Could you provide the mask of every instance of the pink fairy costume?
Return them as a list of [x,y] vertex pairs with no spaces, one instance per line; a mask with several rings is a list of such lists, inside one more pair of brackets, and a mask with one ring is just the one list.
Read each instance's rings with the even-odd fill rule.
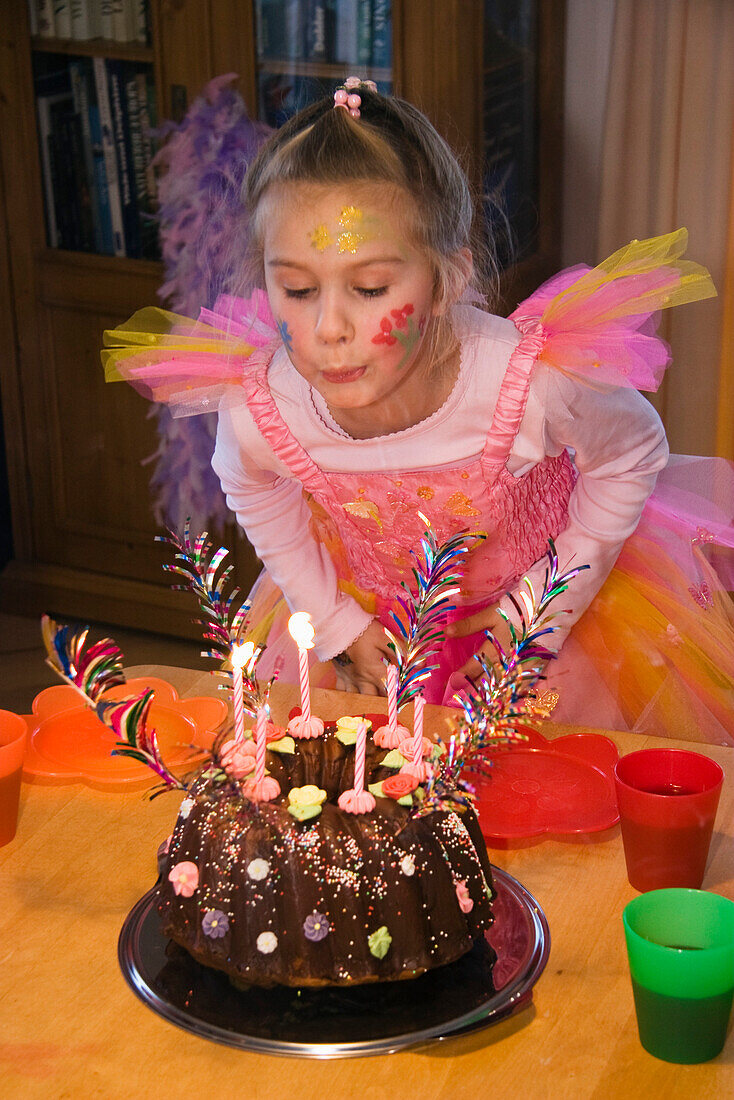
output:
[[[467,527],[489,535],[470,555],[457,616],[498,603],[512,614],[505,592],[516,591],[523,574],[541,584],[548,537],[555,538],[561,566],[591,564],[566,593],[555,644],[561,655],[547,669],[548,686],[559,693],[556,719],[732,744],[734,625],[731,604],[710,561],[721,567],[732,548],[732,469],[720,462],[720,506],[704,505],[695,475],[711,478],[712,460],[672,460],[645,505],[668,453],[659,419],[634,387],[656,388],[669,359],[667,346],[654,335],[653,312],[712,293],[704,270],[679,258],[685,248],[685,231],[648,242],[634,242],[598,267],[561,273],[520,306],[508,322],[462,305],[451,314],[463,361],[456,385],[446,404],[423,424],[378,440],[351,440],[332,420],[324,402],[295,371],[274,336],[261,291],[251,302],[222,298],[196,322],[165,316],[151,336],[151,310],[106,337],[118,347],[105,353],[109,377],[127,379],[185,414],[210,407],[224,393],[214,465],[228,498],[267,568],[253,589],[253,620],[268,637],[267,661],[296,661],[279,584],[292,610],[309,610],[316,629],[316,656],[324,662],[348,646],[375,617],[385,622],[401,581],[410,578],[410,549],[417,544],[428,516],[440,540]],[[428,701],[449,702],[457,685],[448,681],[482,641],[481,636],[447,641],[427,693]],[[620,422],[630,439],[620,443]]]

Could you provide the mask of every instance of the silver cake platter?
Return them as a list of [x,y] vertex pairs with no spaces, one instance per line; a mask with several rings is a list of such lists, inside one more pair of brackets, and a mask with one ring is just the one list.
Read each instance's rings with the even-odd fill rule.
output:
[[118,958],[125,979],[138,997],[162,1018],[198,1036],[249,1051],[279,1055],[325,1059],[381,1055],[437,1041],[496,1024],[526,1006],[532,998],[532,988],[545,967],[551,947],[546,916],[530,893],[508,873],[493,867],[496,898],[493,904],[495,919],[491,930],[459,961],[426,973],[415,980],[313,990],[281,989],[238,991],[223,973],[205,967],[163,936],[155,903],[155,888],[138,901],[124,922],[118,944]]

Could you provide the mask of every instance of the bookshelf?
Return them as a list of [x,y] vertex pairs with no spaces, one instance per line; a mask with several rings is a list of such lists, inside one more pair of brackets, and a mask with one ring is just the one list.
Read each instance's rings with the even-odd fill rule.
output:
[[[0,264],[2,292],[0,382],[14,555],[0,575],[0,603],[6,610],[35,615],[46,609],[63,616],[109,622],[186,637],[200,636],[190,621],[196,610],[168,587],[150,505],[148,460],[158,447],[155,428],[141,399],[125,386],[105,387],[99,362],[100,333],[156,299],[164,269],[154,258],[102,254],[96,249],[50,247],[45,213],[43,165],[39,153],[36,80],[53,62],[81,62],[86,73],[96,58],[149,73],[158,119],[179,119],[207,81],[225,72],[240,73],[238,86],[252,116],[267,115],[263,87],[282,89],[288,111],[300,105],[298,98],[326,89],[354,70],[418,104],[460,153],[477,186],[481,186],[486,140],[485,87],[490,69],[485,57],[485,26],[496,5],[490,0],[391,0],[390,50],[361,64],[324,55],[281,56],[263,40],[261,0],[150,0],[148,43],[58,38],[32,33],[27,0],[7,0],[0,56]],[[549,211],[557,208],[560,168],[551,155],[559,145],[562,82],[563,1],[522,2],[536,30],[531,83],[525,90],[533,139],[535,232],[521,260],[504,280],[509,302],[531,289],[558,263],[558,228]],[[246,590],[259,568],[246,541],[227,531],[221,537],[232,550],[238,581]],[[332,15],[356,0],[327,0]],[[291,8],[313,9],[311,5],[287,0]]]

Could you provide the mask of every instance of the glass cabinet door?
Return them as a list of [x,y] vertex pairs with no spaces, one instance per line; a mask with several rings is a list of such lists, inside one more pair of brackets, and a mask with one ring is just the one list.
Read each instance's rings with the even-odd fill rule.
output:
[[380,91],[387,94],[392,91],[392,0],[256,0],[254,7],[256,46],[258,113],[260,119],[275,127],[279,126],[300,109],[325,95],[331,95],[338,84],[350,74],[375,81]]
[[487,220],[497,245],[500,260],[503,266],[520,261],[534,254],[538,248],[539,181],[538,68],[538,0],[484,0],[482,152],[482,180]]

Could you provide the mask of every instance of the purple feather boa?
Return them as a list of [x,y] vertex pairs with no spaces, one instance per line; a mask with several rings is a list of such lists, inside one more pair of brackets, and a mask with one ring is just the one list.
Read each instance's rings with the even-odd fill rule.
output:
[[[247,250],[248,226],[240,195],[247,168],[272,131],[267,125],[250,119],[241,96],[231,85],[237,75],[228,73],[209,82],[179,125],[166,122],[157,133],[167,139],[154,162],[159,177],[158,190],[160,239],[166,274],[158,295],[170,310],[196,317],[201,307],[211,307],[221,292],[242,293],[241,275]],[[156,523],[180,531],[189,516],[195,529],[222,529],[231,515],[211,465],[216,429],[216,417],[212,414],[174,420],[165,406],[154,405],[150,414],[156,418],[160,445],[148,461],[156,463],[151,479]]]

